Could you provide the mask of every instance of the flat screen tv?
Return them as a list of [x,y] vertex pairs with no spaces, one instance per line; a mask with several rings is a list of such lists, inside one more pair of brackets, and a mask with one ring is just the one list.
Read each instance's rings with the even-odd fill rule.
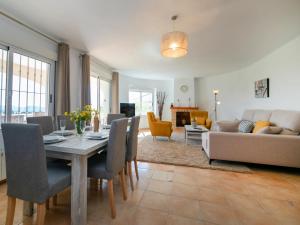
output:
[[120,103],[120,113],[127,115],[125,116],[127,117],[131,117],[135,116],[135,104],[133,103]]

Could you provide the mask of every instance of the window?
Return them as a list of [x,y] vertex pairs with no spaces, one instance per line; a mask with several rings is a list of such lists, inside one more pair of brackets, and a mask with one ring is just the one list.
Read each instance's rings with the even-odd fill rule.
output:
[[91,75],[90,80],[91,102],[92,108],[96,109],[101,112],[100,113],[100,117],[102,120],[106,120],[107,114],[110,113],[110,106],[111,86],[111,82],[101,79],[100,76],[95,75]]
[[1,88],[0,98],[1,122],[13,122],[22,123],[26,122],[26,118],[32,116],[40,116],[52,114],[53,103],[51,101],[53,90],[53,86],[52,84],[50,89],[50,83],[53,84],[54,79],[54,62],[35,55],[12,48],[8,49],[10,50],[0,49],[1,60],[0,61],[0,90]]
[[148,111],[153,111],[153,93],[149,91],[134,90],[130,90],[129,93],[129,103],[135,103],[135,114],[138,115],[146,115]]

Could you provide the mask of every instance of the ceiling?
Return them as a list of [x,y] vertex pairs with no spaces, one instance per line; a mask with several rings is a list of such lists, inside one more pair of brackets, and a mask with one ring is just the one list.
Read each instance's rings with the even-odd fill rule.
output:
[[[300,0],[178,0],[51,0],[1,0],[0,5],[1,10],[11,15],[25,23],[59,40],[67,42],[73,47],[89,52],[93,56],[125,75],[150,79],[169,79],[174,78],[197,77],[219,74],[237,70],[254,62],[296,37],[300,35]],[[172,24],[169,18],[174,14],[180,15],[174,27],[189,34],[189,51],[187,56],[175,59],[163,58],[160,54],[160,39],[163,34],[172,30]]]

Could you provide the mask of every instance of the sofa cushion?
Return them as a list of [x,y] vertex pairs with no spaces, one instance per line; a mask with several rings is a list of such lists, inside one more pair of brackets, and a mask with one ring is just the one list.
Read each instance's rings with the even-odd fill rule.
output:
[[280,110],[274,110],[272,113],[270,120],[270,122],[271,122],[277,126],[291,130],[299,133],[300,131],[300,111],[296,111]]
[[251,133],[254,127],[254,123],[252,121],[246,120],[242,120],[239,125],[239,132],[246,133]]
[[289,129],[282,129],[282,132],[281,130],[280,135],[292,135],[296,136],[299,135],[299,132],[293,131]]
[[239,125],[240,121],[236,120],[237,121],[220,121],[216,122],[217,127],[217,131],[222,132],[238,132]]
[[258,121],[269,121],[270,117],[271,117],[272,111],[268,110],[254,109],[250,110],[245,110],[242,116],[242,120],[247,120],[255,122]]
[[270,122],[268,121],[257,121],[255,124],[255,126],[253,130],[253,133],[256,133],[260,130],[265,127],[270,126]]
[[283,128],[275,126],[269,126],[265,127],[256,132],[256,134],[280,134],[282,132]]

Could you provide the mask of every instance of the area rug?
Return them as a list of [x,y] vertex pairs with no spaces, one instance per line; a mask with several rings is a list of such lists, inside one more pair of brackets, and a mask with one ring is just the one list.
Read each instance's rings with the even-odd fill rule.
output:
[[185,141],[183,132],[174,132],[170,141],[166,138],[162,137],[158,137],[154,142],[152,137],[148,132],[144,135],[140,135],[139,139],[137,159],[140,161],[178,165],[196,167],[208,169],[213,169],[238,172],[243,172],[247,173],[252,172],[250,168],[245,165],[246,164],[224,161],[214,160],[210,166],[206,153],[201,149],[201,141],[197,140],[190,140],[187,145]]

